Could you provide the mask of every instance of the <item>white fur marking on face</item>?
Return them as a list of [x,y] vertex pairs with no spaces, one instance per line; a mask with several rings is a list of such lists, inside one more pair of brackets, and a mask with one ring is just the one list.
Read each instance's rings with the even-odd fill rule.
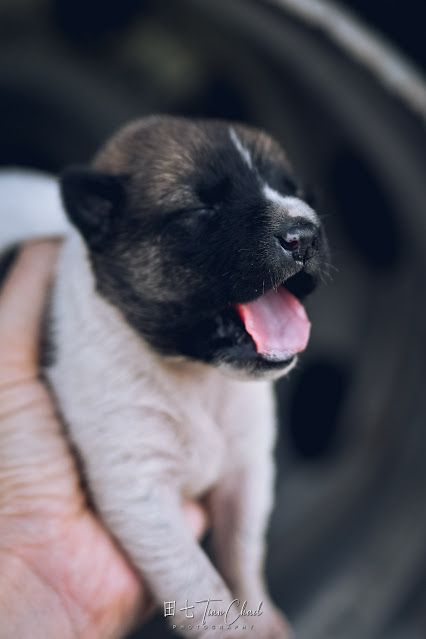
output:
[[272,188],[267,183],[263,187],[263,193],[267,200],[284,208],[288,216],[296,218],[304,218],[308,221],[316,225],[318,225],[319,220],[314,210],[306,203],[297,197],[291,196],[284,196]]
[[240,154],[242,158],[249,168],[253,168],[251,155],[248,149],[243,145],[236,132],[234,128],[231,127],[229,130],[231,139],[235,147]]

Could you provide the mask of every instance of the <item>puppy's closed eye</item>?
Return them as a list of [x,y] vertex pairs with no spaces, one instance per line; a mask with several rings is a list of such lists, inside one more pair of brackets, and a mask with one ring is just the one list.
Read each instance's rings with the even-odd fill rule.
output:
[[228,175],[211,183],[202,183],[198,185],[196,192],[200,200],[208,207],[212,207],[221,203],[229,196],[231,189],[231,180]]

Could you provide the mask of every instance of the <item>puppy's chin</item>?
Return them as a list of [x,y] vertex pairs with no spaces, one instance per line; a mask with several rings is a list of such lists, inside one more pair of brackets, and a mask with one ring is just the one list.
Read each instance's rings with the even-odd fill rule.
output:
[[297,354],[291,358],[283,362],[272,362],[259,356],[259,362],[248,362],[244,364],[241,362],[233,362],[230,360],[220,360],[214,365],[225,375],[233,379],[237,379],[243,381],[256,381],[260,380],[271,381],[276,380],[286,375],[296,366],[298,359]]

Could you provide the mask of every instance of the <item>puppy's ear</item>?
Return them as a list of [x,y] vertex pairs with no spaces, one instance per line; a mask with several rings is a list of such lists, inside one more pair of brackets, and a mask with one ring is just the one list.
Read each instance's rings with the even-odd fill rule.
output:
[[71,222],[79,229],[89,246],[94,247],[100,244],[107,236],[110,230],[113,216],[118,213],[123,206],[125,198],[124,177],[110,175],[98,172],[86,167],[73,166],[64,170],[60,176],[61,194],[66,211]]

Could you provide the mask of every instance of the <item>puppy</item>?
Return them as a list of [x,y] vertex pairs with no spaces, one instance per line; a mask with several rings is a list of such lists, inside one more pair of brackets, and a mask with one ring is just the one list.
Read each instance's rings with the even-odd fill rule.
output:
[[[287,623],[268,598],[263,580],[264,536],[272,501],[274,422],[274,408],[271,381],[289,372],[308,343],[310,325],[300,299],[313,290],[320,279],[327,248],[324,232],[316,213],[303,199],[283,150],[268,135],[249,127],[224,122],[152,116],[130,124],[116,134],[96,156],[91,167],[68,168],[61,177],[62,198],[71,226],[62,250],[50,305],[50,342],[54,353],[44,370],[59,404],[71,440],[81,457],[91,496],[108,529],[144,576],[173,627],[185,637],[226,638],[231,624],[234,637],[246,637],[250,627],[258,639],[284,639],[288,634]],[[211,514],[215,567],[192,537],[182,517],[181,500],[205,497]]]

